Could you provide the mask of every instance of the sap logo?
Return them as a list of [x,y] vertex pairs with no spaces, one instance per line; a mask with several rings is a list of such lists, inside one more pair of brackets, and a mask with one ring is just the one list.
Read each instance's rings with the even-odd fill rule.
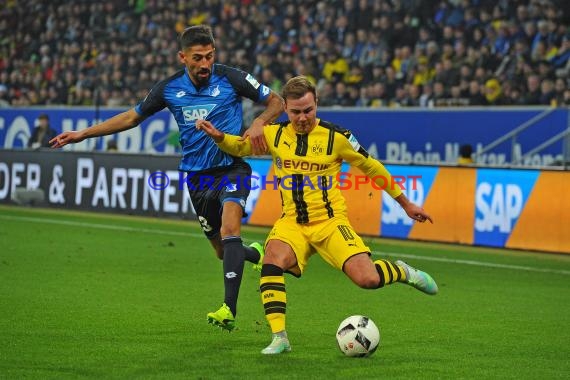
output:
[[191,123],[197,120],[205,119],[215,107],[215,104],[203,104],[205,105],[193,106],[188,106],[182,107],[183,116],[186,123]]
[[[382,223],[395,225],[396,224],[413,225],[413,220],[409,218],[404,210],[386,191],[382,191],[383,207],[381,219],[382,219]],[[407,179],[403,185],[405,189],[402,191],[410,201],[418,205],[423,205],[425,198],[425,190],[423,182],[421,180],[411,179]]]
[[523,193],[520,187],[514,184],[495,184],[494,186],[487,182],[483,182],[477,187],[476,196],[476,204],[477,216],[475,222],[475,230],[481,232],[489,232],[498,227],[500,232],[505,233],[510,233],[512,229],[513,223],[520,215],[523,207]]

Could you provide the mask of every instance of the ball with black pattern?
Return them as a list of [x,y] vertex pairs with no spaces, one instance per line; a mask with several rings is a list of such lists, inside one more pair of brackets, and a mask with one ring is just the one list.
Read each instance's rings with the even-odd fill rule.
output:
[[374,353],[378,347],[380,342],[380,333],[378,328],[374,322],[369,317],[361,315],[352,315],[341,322],[337,330],[336,337],[339,349],[347,356],[352,357],[367,357]]

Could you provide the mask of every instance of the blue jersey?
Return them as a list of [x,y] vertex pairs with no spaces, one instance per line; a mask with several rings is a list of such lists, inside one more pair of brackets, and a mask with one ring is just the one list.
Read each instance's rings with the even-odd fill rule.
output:
[[219,64],[214,64],[209,82],[206,86],[197,88],[190,79],[187,69],[182,70],[155,85],[143,101],[136,105],[135,111],[142,116],[147,117],[167,107],[174,117],[179,127],[182,150],[183,156],[179,166],[179,170],[193,172],[231,165],[235,158],[220,150],[213,140],[202,131],[195,129],[195,120],[204,119],[210,121],[216,128],[225,133],[239,136],[242,126],[242,97],[246,97],[256,102],[262,103],[269,97],[270,89],[266,86],[261,84],[251,75],[238,69]]

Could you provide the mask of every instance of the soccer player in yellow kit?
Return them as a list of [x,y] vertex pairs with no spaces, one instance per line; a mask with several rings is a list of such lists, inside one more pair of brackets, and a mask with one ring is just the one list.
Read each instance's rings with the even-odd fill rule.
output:
[[[283,209],[282,217],[277,220],[266,241],[260,284],[261,297],[273,337],[271,344],[262,350],[262,354],[277,354],[290,351],[291,347],[285,329],[286,294],[284,272],[300,277],[311,255],[317,251],[331,265],[341,270],[360,288],[375,289],[396,282],[406,283],[428,294],[435,295],[439,289],[431,276],[401,261],[371,260],[369,249],[352,227],[347,217],[346,204],[339,187],[338,176],[343,160],[357,167],[386,191],[401,205],[409,217],[419,222],[434,221],[420,206],[410,202],[384,166],[370,156],[349,131],[317,118],[317,98],[315,86],[302,75],[289,80],[281,91],[289,121],[265,126],[264,132],[278,177]],[[221,149],[235,156],[245,156],[253,154],[250,141],[239,136],[228,135],[218,130],[207,120],[198,120],[195,126],[211,136]]]

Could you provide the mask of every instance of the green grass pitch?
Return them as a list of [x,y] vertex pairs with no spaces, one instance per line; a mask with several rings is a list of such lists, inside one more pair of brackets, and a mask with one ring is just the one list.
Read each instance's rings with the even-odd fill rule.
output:
[[[228,334],[207,324],[205,314],[218,308],[223,299],[222,268],[195,222],[1,206],[0,211],[0,378],[70,379],[75,378],[284,379],[538,379],[568,378],[570,369],[570,256],[389,240],[367,239],[376,256],[404,259],[434,276],[441,292],[433,298],[401,283],[376,291],[359,289],[342,274],[326,265],[317,255],[312,258],[303,279],[286,276],[288,295],[287,324],[293,352],[273,357],[262,356],[259,351],[270,342],[270,332],[266,325],[258,289],[259,274],[246,265],[238,308],[238,330]],[[366,314],[381,328],[381,346],[373,356],[364,359],[344,357],[336,347],[335,332],[340,321],[351,314]],[[243,230],[244,239],[262,241],[268,229],[248,227]]]

